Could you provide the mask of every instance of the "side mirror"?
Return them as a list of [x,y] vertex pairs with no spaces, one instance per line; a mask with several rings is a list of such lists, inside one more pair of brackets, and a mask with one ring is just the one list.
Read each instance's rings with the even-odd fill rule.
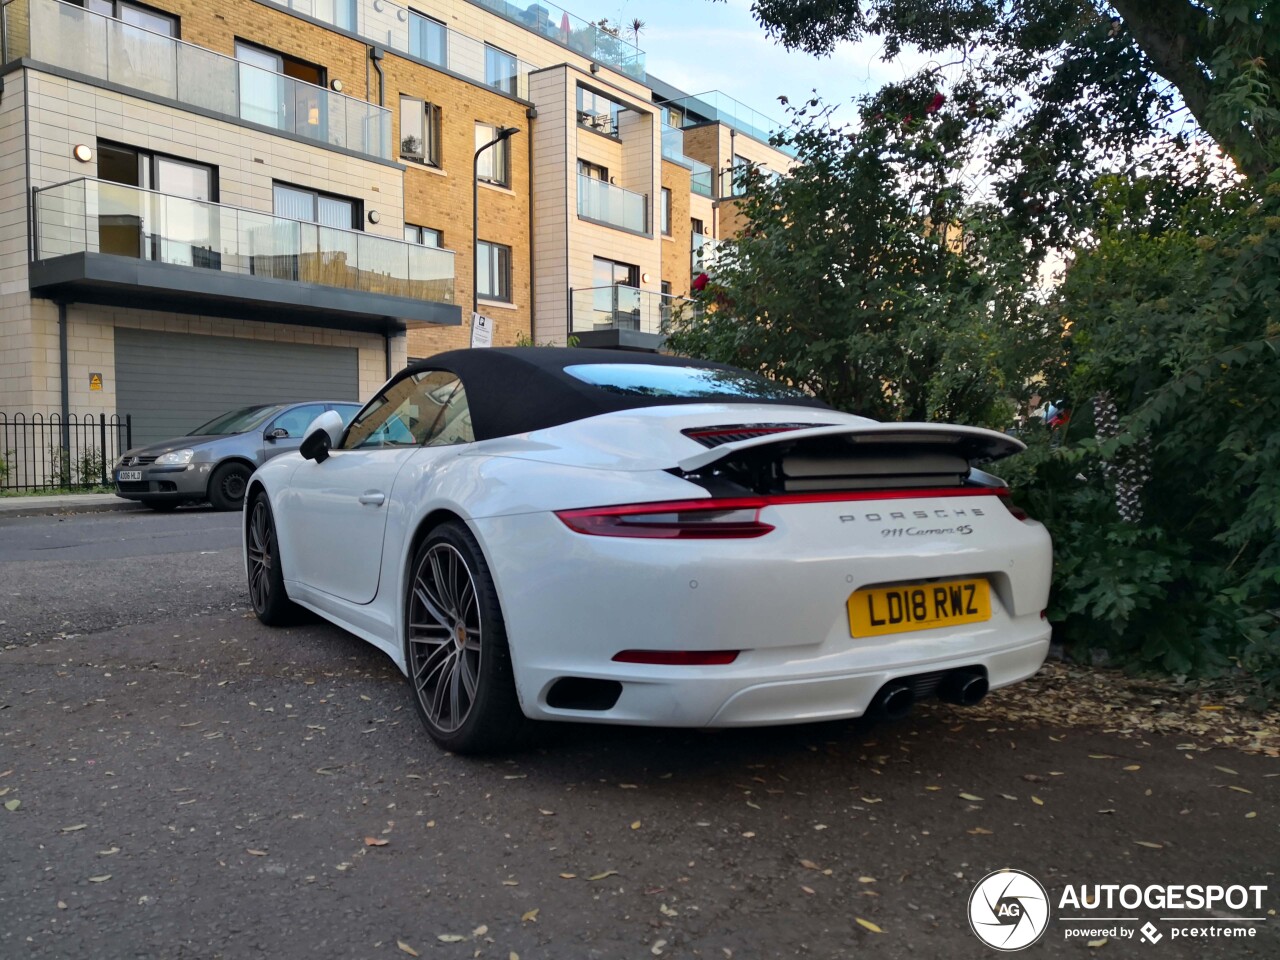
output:
[[271,442],[288,438],[289,434],[288,430],[284,428],[278,427],[271,430],[266,433],[264,439]]
[[299,450],[304,458],[320,463],[329,458],[329,450],[340,442],[344,429],[341,415],[336,411],[326,411],[315,418],[307,428]]

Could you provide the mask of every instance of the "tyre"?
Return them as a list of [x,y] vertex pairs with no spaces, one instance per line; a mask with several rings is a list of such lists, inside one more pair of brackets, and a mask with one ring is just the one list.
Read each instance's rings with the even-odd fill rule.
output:
[[237,510],[242,507],[248,481],[252,472],[246,465],[234,462],[221,465],[213,473],[209,483],[208,498],[215,509],[223,511]]
[[176,501],[154,501],[144,501],[146,507],[154,511],[163,513],[175,510],[180,504]]
[[247,528],[248,590],[253,610],[260,621],[269,626],[285,626],[294,623],[301,611],[286,595],[273,516],[266,494],[259,492],[253,500]]
[[460,754],[495,752],[517,747],[526,739],[530,724],[519,708],[504,622],[489,568],[476,541],[464,524],[452,521],[434,529],[418,548],[412,562],[406,600],[406,658],[416,709],[432,740],[442,748]]

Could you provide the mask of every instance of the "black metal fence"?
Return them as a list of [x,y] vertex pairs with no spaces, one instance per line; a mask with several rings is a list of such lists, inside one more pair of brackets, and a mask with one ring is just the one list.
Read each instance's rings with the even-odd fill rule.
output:
[[65,421],[59,414],[43,415],[7,414],[0,411],[0,489],[29,490],[106,486],[111,483],[112,469],[121,454],[132,445],[131,416],[101,415],[68,416]]

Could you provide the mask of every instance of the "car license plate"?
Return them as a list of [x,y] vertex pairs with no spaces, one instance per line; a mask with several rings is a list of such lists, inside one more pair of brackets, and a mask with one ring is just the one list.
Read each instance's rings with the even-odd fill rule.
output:
[[120,470],[117,474],[117,479],[119,482],[142,481],[142,470]]
[[860,638],[987,621],[991,616],[989,585],[985,579],[973,579],[857,590],[848,597],[847,606],[851,637]]

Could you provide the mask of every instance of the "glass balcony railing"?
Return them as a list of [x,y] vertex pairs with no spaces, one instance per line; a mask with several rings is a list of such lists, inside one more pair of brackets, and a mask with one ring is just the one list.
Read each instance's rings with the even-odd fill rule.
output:
[[328,145],[384,159],[391,158],[391,117],[390,110],[238,61],[229,57],[56,0],[30,0],[30,55],[34,60],[143,93],[163,98],[235,120],[248,121]]
[[[685,126],[711,121],[723,123],[741,132],[767,143],[773,133],[783,129],[782,124],[719,91],[711,91],[664,102],[666,106],[676,108],[683,118]],[[788,146],[777,148],[794,157],[794,148]]]
[[454,302],[454,255],[452,251],[276,216],[266,213],[179,197],[86,177],[35,191],[35,260],[40,261],[77,253],[97,253],[257,277],[264,277],[436,302]]
[[638,194],[581,173],[578,177],[578,215],[583,218],[639,233],[646,233],[648,229],[648,195]]
[[642,81],[645,77],[645,54],[634,43],[577,16],[552,3],[537,1],[523,6],[503,0],[470,0],[475,4],[498,14],[540,35],[553,40],[589,58]]
[[571,333],[605,330],[625,330],[664,335],[673,317],[701,310],[701,305],[690,299],[641,289],[621,284],[579,289],[571,291],[570,312]]
[[711,166],[683,154],[683,130],[664,123],[662,126],[661,147],[663,158],[684,166],[691,170],[691,191],[707,197],[713,197],[713,180]]
[[258,0],[265,4],[305,15],[356,34],[375,43],[522,99],[529,100],[528,77],[536,67],[505,52],[452,29],[440,22],[388,0],[273,0]]
[[691,273],[695,276],[701,273],[709,271],[713,266],[719,245],[719,241],[714,238],[698,233],[693,233],[691,244]]

